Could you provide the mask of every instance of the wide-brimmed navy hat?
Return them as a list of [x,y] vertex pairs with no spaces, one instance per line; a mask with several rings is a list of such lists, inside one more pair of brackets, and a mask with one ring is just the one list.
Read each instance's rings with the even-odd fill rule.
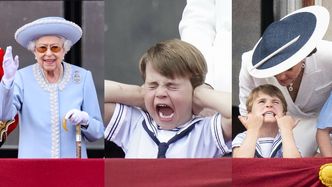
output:
[[264,78],[273,76],[283,72],[289,69],[297,64],[307,57],[316,47],[318,42],[323,38],[327,30],[329,22],[329,13],[326,8],[319,6],[312,6],[308,7],[302,8],[286,16],[279,21],[274,22],[267,27],[262,36],[253,49],[252,61],[248,66],[248,70],[251,75],[258,78]]
[[73,42],[71,43],[74,44],[81,38],[82,34],[82,29],[76,24],[61,17],[44,17],[46,18],[41,18],[29,23],[24,25],[18,29],[15,33],[15,40],[21,45],[26,48],[27,48],[29,42],[37,39],[43,36],[61,36]]

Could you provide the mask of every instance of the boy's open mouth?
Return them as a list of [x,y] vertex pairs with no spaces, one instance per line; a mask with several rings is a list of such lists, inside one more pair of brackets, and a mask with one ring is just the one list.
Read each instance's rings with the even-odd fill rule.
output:
[[174,110],[169,106],[165,104],[157,104],[156,106],[156,110],[158,114],[161,119],[171,119],[174,115]]
[[264,117],[271,116],[269,117],[274,117],[277,115],[273,112],[269,111],[264,113],[263,114]]

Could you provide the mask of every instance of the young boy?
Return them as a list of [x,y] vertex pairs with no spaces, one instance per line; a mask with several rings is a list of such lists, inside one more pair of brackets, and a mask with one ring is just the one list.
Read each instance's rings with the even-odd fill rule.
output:
[[[196,48],[189,44],[177,39],[167,41],[158,43],[147,51],[142,57],[140,61],[140,71],[144,81],[143,87],[123,84],[111,81],[105,81],[105,102],[111,102],[105,106],[106,119],[112,115],[111,119],[104,133],[106,140],[114,142],[123,149],[126,158],[206,158],[219,157],[231,151],[225,142],[231,141],[231,97],[230,93],[219,92],[212,89],[203,83],[207,72],[207,67],[204,59],[202,55]],[[193,115],[198,113],[204,108],[210,108],[218,112],[214,115],[209,117],[200,117]]]
[[316,139],[319,147],[320,155],[318,156],[327,157],[332,157],[332,146],[331,141],[332,121],[332,91],[331,94],[326,102],[323,107],[319,115],[318,120],[317,126]]
[[265,84],[266,85],[261,85],[252,90],[248,98],[246,105],[248,112],[248,117],[240,116],[239,117],[240,122],[246,127],[247,131],[241,133],[236,136],[232,143],[233,153],[233,157],[252,158],[256,157],[263,158],[271,158],[275,157],[280,158],[296,158],[301,157],[300,153],[297,148],[294,139],[292,131],[296,124],[292,117],[286,115],[287,109],[287,103],[281,91],[273,85]]

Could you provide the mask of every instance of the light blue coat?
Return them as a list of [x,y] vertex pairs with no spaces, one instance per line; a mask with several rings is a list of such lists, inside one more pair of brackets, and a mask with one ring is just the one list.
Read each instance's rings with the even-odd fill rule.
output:
[[76,109],[87,112],[90,116],[88,129],[82,128],[82,158],[87,157],[86,148],[86,141],[94,141],[103,137],[104,126],[102,120],[96,92],[91,72],[79,67],[63,62],[64,69],[63,78],[59,83],[49,84],[44,78],[42,71],[38,64],[34,64],[19,70],[16,75],[13,85],[7,89],[1,81],[0,88],[0,116],[2,120],[12,119],[18,111],[19,115],[19,158],[72,158],[76,157],[75,126],[67,122],[68,131],[65,131],[62,126],[62,120],[68,111],[72,109]]

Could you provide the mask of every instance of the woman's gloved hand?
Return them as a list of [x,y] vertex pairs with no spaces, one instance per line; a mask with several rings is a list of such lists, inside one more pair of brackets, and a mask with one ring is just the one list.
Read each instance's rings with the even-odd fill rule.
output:
[[15,76],[17,70],[19,65],[19,59],[17,55],[13,59],[12,51],[12,47],[10,46],[9,45],[6,49],[6,51],[3,60],[3,65],[2,63],[4,74],[2,78],[4,84],[8,87],[13,83]]
[[81,111],[77,109],[73,109],[71,110],[65,115],[65,119],[70,121],[71,123],[71,124],[75,125],[79,124],[84,125],[88,125],[89,123],[89,116],[87,112]]

